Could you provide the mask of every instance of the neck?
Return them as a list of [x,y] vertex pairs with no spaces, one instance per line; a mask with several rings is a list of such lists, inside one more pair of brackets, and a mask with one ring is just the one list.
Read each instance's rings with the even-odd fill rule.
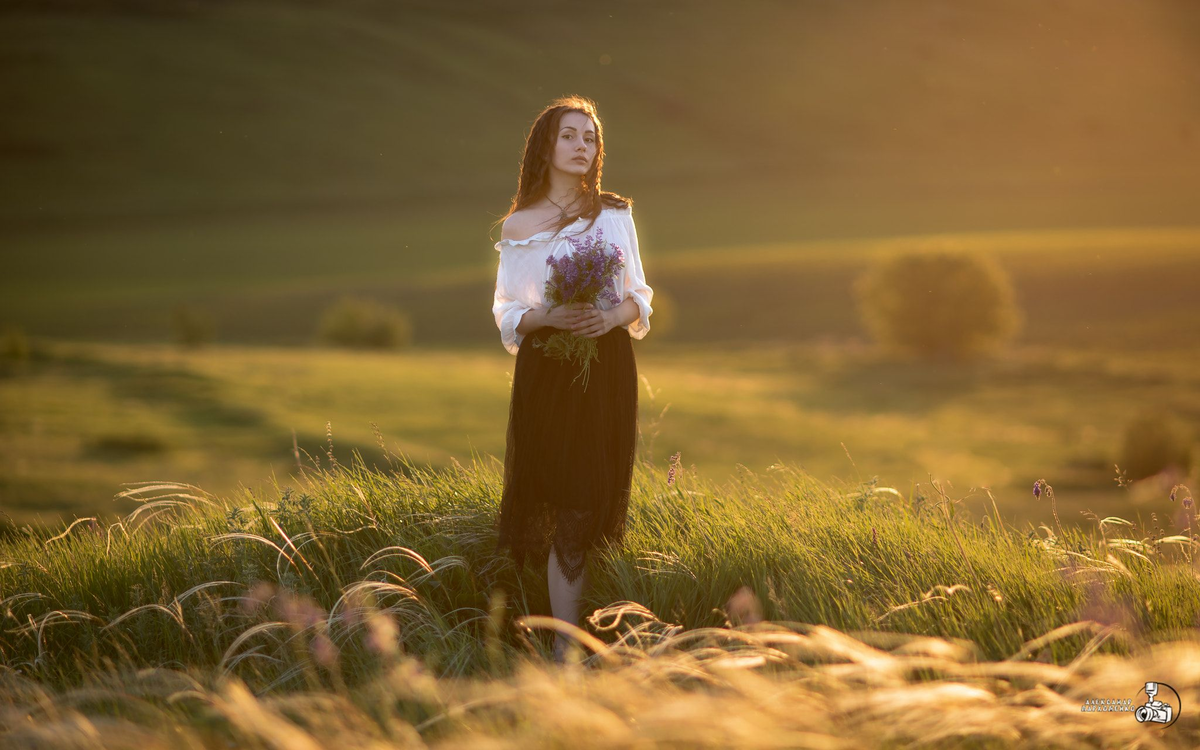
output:
[[546,191],[546,197],[553,203],[561,207],[561,209],[569,213],[575,208],[583,192],[578,176],[570,175],[551,169],[549,185]]

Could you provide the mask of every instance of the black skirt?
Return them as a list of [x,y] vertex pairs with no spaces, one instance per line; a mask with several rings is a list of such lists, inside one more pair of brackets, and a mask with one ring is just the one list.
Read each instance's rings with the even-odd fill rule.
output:
[[570,582],[576,581],[585,568],[588,551],[623,540],[636,450],[638,385],[632,343],[626,328],[618,326],[596,339],[599,359],[592,361],[586,391],[581,378],[572,382],[579,372],[579,365],[547,357],[544,349],[534,346],[560,330],[552,327],[539,328],[524,337],[516,357],[506,443],[503,493],[499,511],[497,553],[508,548],[520,572],[529,556],[539,561],[546,559],[553,544],[561,573]]

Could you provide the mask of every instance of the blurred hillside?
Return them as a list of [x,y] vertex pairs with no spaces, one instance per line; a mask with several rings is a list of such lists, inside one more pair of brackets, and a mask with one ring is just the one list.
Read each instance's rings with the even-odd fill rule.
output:
[[[474,310],[495,263],[487,231],[513,194],[524,134],[538,110],[557,94],[579,93],[596,99],[607,128],[605,187],[635,197],[648,257],[734,244],[974,230],[1191,224],[1200,194],[1200,4],[1185,2],[801,2],[615,2],[564,9],[557,3],[189,2],[9,3],[0,16],[0,228],[0,317],[39,333],[107,338],[155,338],[140,321],[182,298],[232,310],[251,296],[277,311],[310,304],[315,296],[371,285],[471,282],[453,304]],[[246,330],[223,328],[223,338],[287,340],[293,336],[254,317]],[[459,338],[480,340],[488,325],[486,309]]]

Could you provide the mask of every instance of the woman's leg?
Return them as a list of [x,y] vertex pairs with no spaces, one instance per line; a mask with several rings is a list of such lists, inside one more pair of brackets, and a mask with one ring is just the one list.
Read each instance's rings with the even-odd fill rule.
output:
[[[560,571],[555,548],[553,544],[550,550],[547,571],[548,586],[553,616],[574,626],[578,626],[579,601],[585,584],[586,569],[574,583],[569,583]],[[565,651],[569,640],[556,632],[554,651],[555,661],[562,663],[565,659]],[[581,563],[580,557],[564,559],[573,569]]]

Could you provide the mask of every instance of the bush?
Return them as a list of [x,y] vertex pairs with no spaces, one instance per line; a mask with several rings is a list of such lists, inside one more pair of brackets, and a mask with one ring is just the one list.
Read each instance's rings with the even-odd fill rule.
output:
[[23,362],[29,360],[31,355],[31,346],[22,329],[15,325],[9,323],[0,334],[0,359],[13,362]]
[[0,334],[0,376],[16,375],[27,368],[32,355],[32,349],[28,339],[20,328],[12,324],[8,324]]
[[121,457],[163,453],[168,450],[169,446],[163,438],[153,434],[135,431],[124,431],[99,434],[87,439],[84,445],[85,449],[89,454],[106,457]]
[[215,325],[211,315],[199,310],[183,305],[177,305],[172,312],[171,320],[174,342],[183,347],[199,347],[212,341],[215,336]]
[[877,341],[887,349],[913,353],[929,359],[965,359],[998,349],[1016,333],[1020,320],[1011,285],[1005,273],[993,262],[979,255],[950,248],[936,248],[897,255],[883,260],[867,271],[854,285],[863,324]]
[[401,310],[368,299],[344,298],[326,311],[321,319],[318,335],[320,341],[338,346],[365,348],[401,348],[412,344],[412,324],[409,316]]
[[1192,465],[1192,437],[1186,427],[1170,413],[1161,409],[1144,411],[1133,418],[1125,428],[1118,464],[1129,480],[1138,480],[1154,475],[1174,465],[1184,474],[1188,473]]

